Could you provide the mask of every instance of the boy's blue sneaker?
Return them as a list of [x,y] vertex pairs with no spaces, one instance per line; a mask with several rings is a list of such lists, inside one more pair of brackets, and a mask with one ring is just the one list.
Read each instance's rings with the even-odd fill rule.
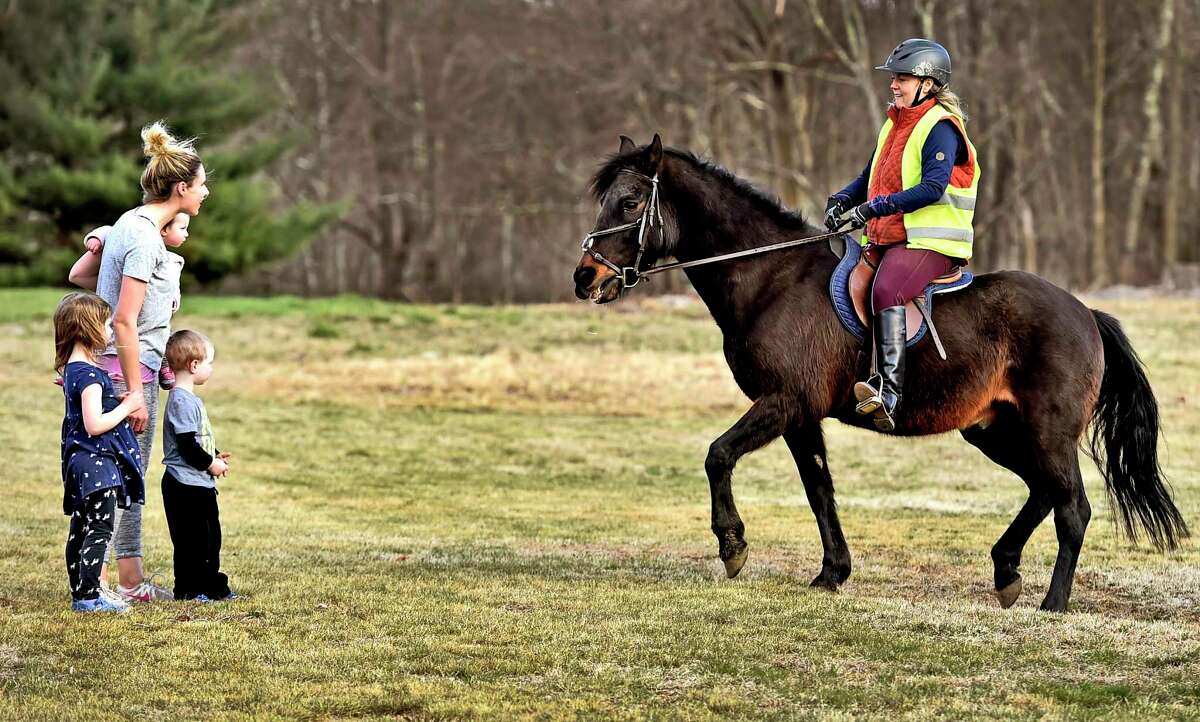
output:
[[115,604],[104,597],[99,597],[92,600],[73,600],[72,605],[72,610],[78,612],[95,612],[124,613],[129,611],[128,606],[123,606]]
[[216,598],[201,594],[193,598],[192,601],[197,601],[203,603],[210,603],[230,601],[237,599],[240,596],[230,590],[228,595],[221,597],[216,597]]

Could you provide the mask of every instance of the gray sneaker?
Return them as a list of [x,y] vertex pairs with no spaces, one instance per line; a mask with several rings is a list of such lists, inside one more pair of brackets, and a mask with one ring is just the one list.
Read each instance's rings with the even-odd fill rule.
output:
[[172,591],[154,582],[159,575],[152,575],[138,585],[132,588],[128,588],[118,585],[116,592],[128,603],[139,602],[165,601],[175,599]]

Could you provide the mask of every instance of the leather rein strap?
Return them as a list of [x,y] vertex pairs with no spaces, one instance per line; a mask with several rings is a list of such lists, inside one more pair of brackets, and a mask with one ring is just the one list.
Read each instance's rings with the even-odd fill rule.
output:
[[756,248],[724,254],[707,258],[683,262],[677,262],[654,267],[640,273],[641,276],[648,276],[667,271],[687,268],[770,252],[808,244],[828,239],[836,236],[843,235],[843,231],[839,230],[811,237],[800,238]]

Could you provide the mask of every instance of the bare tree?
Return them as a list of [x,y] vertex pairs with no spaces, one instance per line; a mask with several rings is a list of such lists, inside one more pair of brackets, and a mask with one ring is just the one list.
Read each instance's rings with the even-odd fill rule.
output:
[[813,25],[831,46],[839,61],[854,80],[863,97],[863,109],[872,126],[878,126],[882,123],[883,115],[879,100],[879,89],[877,78],[872,71],[877,53],[872,53],[861,8],[858,2],[841,0],[840,9],[842,13],[844,40],[837,38],[826,19],[826,15],[816,0],[807,0]]
[[1157,38],[1153,50],[1153,60],[1149,81],[1146,85],[1143,106],[1147,128],[1137,158],[1137,167],[1132,184],[1123,249],[1123,277],[1133,278],[1137,266],[1147,266],[1138,258],[1141,235],[1146,235],[1146,229],[1141,227],[1145,200],[1150,178],[1152,157],[1158,157],[1157,149],[1162,145],[1162,124],[1160,104],[1161,89],[1168,58],[1167,52],[1174,18],[1175,0],[1161,0]]
[[1093,53],[1092,66],[1092,143],[1091,166],[1092,211],[1091,260],[1091,285],[1102,286],[1108,282],[1109,276],[1107,253],[1107,225],[1105,193],[1105,149],[1104,134],[1106,91],[1106,52],[1107,32],[1105,22],[1105,0],[1094,0],[1092,26]]

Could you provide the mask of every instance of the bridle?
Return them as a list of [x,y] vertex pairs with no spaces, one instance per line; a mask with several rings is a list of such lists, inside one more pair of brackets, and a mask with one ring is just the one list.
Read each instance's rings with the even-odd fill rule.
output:
[[[657,172],[652,178],[631,169],[620,169],[618,173],[625,173],[639,177],[651,183],[651,195],[638,220],[618,226],[588,233],[581,243],[582,251],[612,270],[620,277],[623,288],[631,288],[637,285],[645,274],[639,270],[648,240],[647,228],[652,230],[656,223],[659,229],[660,241],[664,238],[661,212],[659,206],[659,181]],[[600,254],[593,246],[596,238],[626,231],[638,227],[638,250],[633,265],[628,267],[620,267]]]
[[[618,226],[589,233],[585,236],[581,244],[582,251],[617,274],[622,286],[622,290],[636,286],[642,279],[666,271],[687,268],[769,252],[817,242],[846,234],[841,229],[851,220],[849,216],[832,232],[777,243],[761,247],[732,252],[711,257],[665,264],[642,271],[640,267],[648,240],[648,230],[658,225],[660,240],[665,240],[662,216],[659,204],[659,179],[657,173],[652,177],[630,169],[621,168],[617,173],[627,173],[649,181],[652,187],[651,195],[638,220]],[[638,250],[633,265],[624,267],[618,266],[594,249],[594,239],[630,230],[638,227]]]

